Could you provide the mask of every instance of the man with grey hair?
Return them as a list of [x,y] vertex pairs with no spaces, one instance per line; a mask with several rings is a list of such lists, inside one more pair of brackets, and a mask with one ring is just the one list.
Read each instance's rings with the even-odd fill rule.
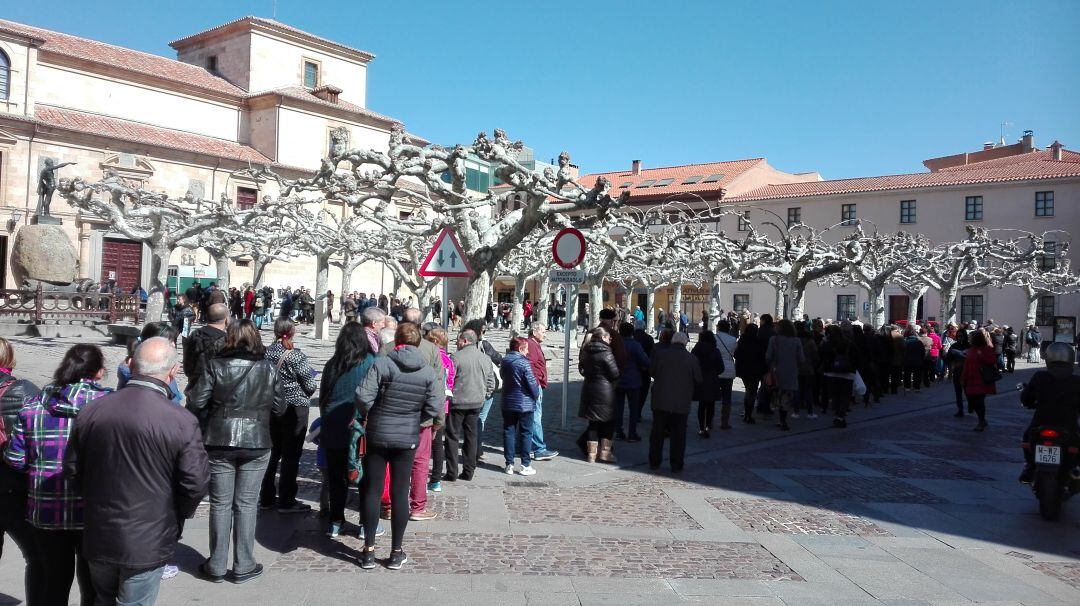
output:
[[373,352],[379,352],[381,347],[379,333],[382,329],[386,327],[387,315],[382,309],[376,306],[371,306],[364,309],[361,315],[361,322],[364,328]]
[[156,599],[164,567],[173,558],[183,519],[192,517],[201,499],[207,494],[209,480],[208,461],[197,419],[189,411],[172,403],[169,385],[180,370],[174,345],[166,338],[154,337],[140,344],[133,357],[133,376],[122,389],[92,402],[83,409],[74,424],[64,460],[64,474],[74,482],[85,501],[83,555],[89,562],[91,578],[99,603],[152,604]]
[[[461,332],[457,340],[458,350],[452,357],[456,370],[449,419],[446,428],[446,457],[447,473],[444,479],[448,481],[471,480],[477,463],[477,454],[479,443],[478,426],[480,409],[496,388],[495,370],[491,359],[476,346],[479,338],[475,330],[467,329]],[[458,450],[461,445],[461,473],[458,473],[459,459]]]
[[188,380],[186,391],[191,392],[202,376],[203,370],[224,344],[229,314],[228,308],[224,304],[216,303],[209,306],[206,313],[207,324],[192,332],[183,341],[184,352],[183,361],[183,369]]

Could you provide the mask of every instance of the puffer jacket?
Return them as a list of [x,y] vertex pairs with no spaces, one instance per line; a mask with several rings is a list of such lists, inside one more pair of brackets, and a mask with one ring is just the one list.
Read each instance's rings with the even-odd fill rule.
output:
[[275,366],[261,356],[238,350],[222,350],[206,367],[197,386],[189,395],[187,407],[200,421],[206,448],[225,447],[259,449],[272,447],[269,424],[271,414],[280,415],[285,412],[287,405]]
[[511,351],[503,357],[500,373],[503,383],[502,410],[507,411],[524,413],[533,412],[540,393],[540,387],[533,371],[529,358],[515,351]]
[[[8,373],[0,372],[0,386],[12,382],[0,398],[0,417],[3,421],[6,432],[10,436],[16,425],[19,413],[27,399],[36,395],[40,391],[38,387],[29,381],[21,379],[16,379]],[[22,494],[24,501],[27,488],[27,478],[25,474],[15,471],[6,465],[0,464],[0,497],[12,494]]]
[[356,405],[360,413],[366,420],[365,428],[368,447],[395,449],[415,449],[418,445],[421,423],[438,417],[445,397],[445,383],[437,378],[435,372],[416,346],[400,345],[388,355],[378,357],[356,392]]
[[600,340],[594,339],[583,347],[578,369],[584,378],[580,399],[578,416],[590,421],[605,422],[613,420],[615,413],[614,399],[615,395],[615,387],[620,375],[613,351],[610,345]]
[[84,503],[76,486],[61,473],[64,458],[75,419],[82,409],[93,400],[111,393],[111,389],[101,386],[90,379],[71,384],[47,386],[36,396],[28,400],[20,412],[14,428],[10,433],[10,442],[4,454],[7,463],[15,470],[27,472],[29,476],[26,520],[36,528],[75,530],[83,528]]
[[700,340],[694,347],[691,353],[697,360],[700,367],[702,378],[694,393],[694,399],[700,402],[714,402],[720,398],[721,388],[721,375],[725,368],[723,357],[720,351],[715,347],[707,345]]
[[311,406],[310,396],[318,389],[318,382],[306,354],[298,349],[286,350],[284,346],[280,341],[276,341],[266,349],[265,358],[278,369],[278,373],[287,406]]

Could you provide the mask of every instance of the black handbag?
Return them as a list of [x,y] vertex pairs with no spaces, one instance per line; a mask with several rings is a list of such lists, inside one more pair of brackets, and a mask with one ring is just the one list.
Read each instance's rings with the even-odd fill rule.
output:
[[996,364],[985,364],[980,366],[980,374],[983,383],[989,385],[994,384],[1002,379],[1003,376]]

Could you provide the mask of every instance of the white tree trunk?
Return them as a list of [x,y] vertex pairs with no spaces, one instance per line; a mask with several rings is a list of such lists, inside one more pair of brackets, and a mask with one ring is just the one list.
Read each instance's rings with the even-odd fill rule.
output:
[[352,291],[352,287],[351,285],[353,272],[361,265],[360,261],[347,257],[342,266],[342,270],[341,289],[340,296],[344,297]]
[[885,302],[884,285],[880,284],[871,284],[866,288],[870,304],[870,322],[873,327],[877,328],[883,326],[885,322]]
[[[483,272],[470,278],[467,286],[465,299],[464,320],[467,321],[477,319],[483,320],[485,315],[485,307],[488,301],[488,296],[491,289],[492,278],[488,272]],[[444,301],[444,305],[450,304],[450,301]]]
[[647,331],[651,333],[656,332],[657,311],[655,307],[656,291],[662,287],[646,284],[646,307],[645,311],[647,327]]
[[593,328],[599,325],[599,313],[603,306],[603,288],[602,290],[603,277],[588,280],[589,290],[589,309],[588,328]]
[[941,296],[939,321],[944,325],[957,322],[956,301],[959,289],[955,284],[950,284],[938,290]]
[[222,253],[213,257],[215,262],[217,276],[216,280],[219,288],[226,292],[227,292],[230,286],[230,280],[231,276],[230,271],[229,259],[222,251]]
[[[714,328],[716,323],[720,320],[721,307],[719,278],[716,274],[709,276],[710,301],[709,312],[710,321]],[[711,330],[713,327],[703,327]]]
[[538,301],[533,303],[535,308],[539,304],[537,311],[537,322],[542,326],[548,326],[548,308],[550,300],[550,292],[551,288],[550,275],[547,271],[543,271],[539,277],[539,284],[537,296]]
[[153,282],[148,297],[145,319],[146,322],[161,322],[165,309],[164,288],[167,281],[168,271],[168,263],[173,247],[167,243],[158,242],[151,245],[151,278]]
[[253,283],[256,290],[260,289],[263,285],[263,281],[266,268],[272,260],[264,260],[260,257],[253,257]]
[[682,308],[682,286],[683,282],[681,277],[679,277],[674,284],[674,297],[673,308],[671,311],[674,321],[675,326],[678,327],[681,316]]
[[805,299],[805,287],[801,288],[794,286],[788,296],[788,313],[786,317],[793,321],[800,321],[802,318]]
[[315,338],[321,340],[328,340],[330,339],[327,315],[327,302],[325,296],[328,286],[329,260],[329,253],[322,253],[316,256],[317,263],[316,284],[314,293],[315,305]]
[[907,314],[907,321],[909,326],[914,324],[916,322],[918,313],[918,304],[929,288],[925,286],[912,291],[905,290],[909,298]]
[[520,336],[523,329],[523,304],[528,278],[522,275],[517,275],[514,279],[514,285],[512,301],[510,332],[511,336]]
[[1031,285],[1026,285],[1024,289],[1027,300],[1027,308],[1025,322],[1025,328],[1030,325],[1035,325],[1037,318],[1038,294]]
[[780,319],[784,318],[785,304],[785,289],[779,286],[775,287],[774,315],[774,319]]

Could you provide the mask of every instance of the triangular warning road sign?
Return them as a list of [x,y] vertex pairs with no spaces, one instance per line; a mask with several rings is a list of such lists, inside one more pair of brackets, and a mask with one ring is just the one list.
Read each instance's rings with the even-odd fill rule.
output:
[[471,277],[473,272],[463,251],[453,231],[448,227],[444,227],[436,239],[432,248],[421,265],[418,272],[421,276],[430,277]]

